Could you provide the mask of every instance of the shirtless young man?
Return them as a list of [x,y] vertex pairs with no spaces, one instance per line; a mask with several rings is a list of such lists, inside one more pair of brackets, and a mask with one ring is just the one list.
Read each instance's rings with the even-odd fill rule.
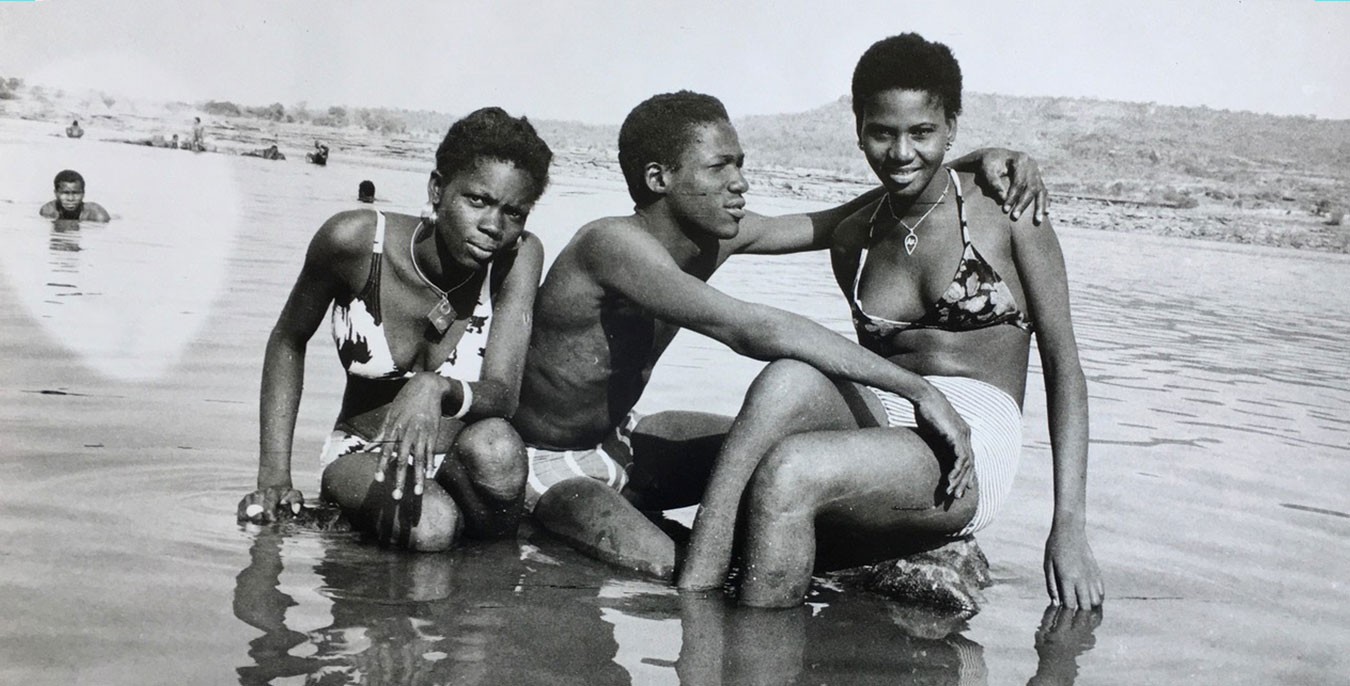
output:
[[[720,341],[738,353],[761,360],[796,358],[834,377],[885,388],[913,401],[924,423],[947,441],[958,458],[970,456],[968,429],[941,393],[928,382],[808,319],[772,307],[736,300],[705,283],[726,259],[736,253],[776,254],[827,248],[834,225],[875,197],[873,192],[844,205],[817,213],[770,218],[745,211],[744,153],[722,103],[710,96],[683,91],[655,96],[638,105],[627,117],[619,134],[619,161],[637,210],[632,215],[599,219],[582,227],[558,255],[538,291],[520,401],[513,423],[529,448],[528,507],[542,526],[602,560],[669,580],[676,570],[676,543],[643,513],[697,504],[731,418],[694,412],[664,412],[643,417],[632,412],[659,358],[680,328],[686,327]],[[965,167],[987,167],[991,178],[1009,166],[1009,153],[998,151],[968,156]],[[1034,199],[1043,207],[1043,190],[1036,178],[1033,191],[1017,185],[1011,203],[1019,213]],[[1030,161],[1020,157],[1019,176],[1038,177]]]
[[85,183],[82,175],[73,170],[63,170],[54,177],[55,199],[46,203],[40,208],[39,213],[42,217],[52,219],[103,222],[110,221],[110,215],[100,204],[84,201]]

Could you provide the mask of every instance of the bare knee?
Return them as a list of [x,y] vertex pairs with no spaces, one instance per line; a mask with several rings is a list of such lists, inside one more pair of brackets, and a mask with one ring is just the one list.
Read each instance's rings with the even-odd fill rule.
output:
[[416,504],[411,516],[412,520],[405,536],[396,535],[400,527],[394,527],[394,535],[385,541],[388,543],[398,544],[410,550],[425,552],[437,552],[447,550],[457,542],[464,527],[463,515],[450,496],[433,483],[427,483],[427,490]]
[[752,517],[766,517],[770,520],[791,516],[802,516],[814,511],[822,490],[820,463],[820,456],[804,449],[804,442],[794,437],[788,437],[779,442],[765,457],[755,470],[748,487],[747,506]]
[[791,359],[773,361],[763,369],[750,386],[737,421],[751,420],[761,424],[765,422],[782,426],[786,434],[806,429],[835,425],[847,412],[847,404],[840,402],[842,396],[834,381],[809,364]]
[[809,397],[833,388],[833,383],[828,377],[811,365],[794,359],[779,359],[768,364],[759,374],[751,384],[748,395],[753,396],[766,396],[770,399],[779,402],[801,397]]
[[525,447],[517,432],[504,419],[488,418],[471,424],[462,431],[455,444],[455,452],[476,486],[495,495],[510,498],[523,491],[528,469]]

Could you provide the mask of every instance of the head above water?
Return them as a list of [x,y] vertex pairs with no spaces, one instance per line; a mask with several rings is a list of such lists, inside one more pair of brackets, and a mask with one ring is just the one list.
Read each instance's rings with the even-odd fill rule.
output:
[[62,183],[78,183],[82,191],[85,185],[85,181],[82,175],[76,171],[70,169],[66,169],[57,173],[54,178],[54,189],[59,189]]
[[866,107],[872,99],[881,93],[893,90],[911,90],[923,92],[943,110],[948,119],[955,120],[961,112],[962,78],[959,65],[949,48],[944,44],[928,41],[914,33],[905,33],[886,38],[873,44],[860,58],[853,73],[851,91],[853,109],[857,126],[860,131]]
[[375,186],[371,180],[362,180],[358,186],[358,201],[370,203],[374,201],[375,195]]
[[440,185],[448,184],[457,174],[473,171],[481,161],[494,160],[510,163],[525,173],[534,182],[535,192],[532,200],[537,200],[547,187],[552,154],[547,144],[540,138],[532,124],[524,117],[513,117],[499,107],[487,107],[474,111],[451,125],[436,153],[436,167],[432,178]]
[[630,195],[638,208],[645,207],[662,197],[650,189],[646,182],[646,166],[653,162],[673,168],[693,140],[700,126],[707,124],[729,122],[729,117],[723,104],[713,96],[683,90],[678,92],[655,95],[639,104],[627,115],[620,129],[618,145],[619,161]]

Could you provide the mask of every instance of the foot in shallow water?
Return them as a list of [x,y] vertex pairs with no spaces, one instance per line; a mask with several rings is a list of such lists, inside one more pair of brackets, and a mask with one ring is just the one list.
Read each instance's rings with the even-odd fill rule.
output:
[[979,591],[992,583],[987,559],[972,536],[965,536],[928,551],[874,564],[837,571],[829,575],[848,586],[873,592],[901,602],[955,613],[966,618],[977,614],[983,598]]

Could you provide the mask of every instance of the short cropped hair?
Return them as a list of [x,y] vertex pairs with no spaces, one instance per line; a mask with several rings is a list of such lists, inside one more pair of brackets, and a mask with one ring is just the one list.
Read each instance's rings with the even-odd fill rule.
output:
[[880,40],[869,47],[859,60],[853,73],[851,91],[856,124],[861,127],[865,105],[878,93],[897,89],[923,91],[939,102],[949,120],[961,114],[962,78],[958,62],[947,45],[926,40],[916,33],[904,33]]
[[481,160],[492,159],[512,163],[527,174],[535,184],[535,199],[542,195],[548,183],[552,153],[548,145],[540,138],[532,124],[524,117],[513,117],[499,107],[487,107],[472,112],[451,125],[436,152],[436,171],[443,183],[461,172],[471,171]]
[[58,172],[54,178],[54,188],[58,189],[62,183],[78,182],[84,188],[85,181],[81,174],[73,170],[67,169]]
[[636,106],[626,117],[619,132],[618,151],[619,162],[631,197],[640,209],[660,198],[646,186],[645,167],[652,162],[673,167],[693,139],[694,131],[699,125],[731,121],[723,104],[715,97],[686,90],[677,92],[655,95]]
[[358,199],[364,201],[373,199],[375,195],[375,186],[371,180],[362,180],[358,186]]

